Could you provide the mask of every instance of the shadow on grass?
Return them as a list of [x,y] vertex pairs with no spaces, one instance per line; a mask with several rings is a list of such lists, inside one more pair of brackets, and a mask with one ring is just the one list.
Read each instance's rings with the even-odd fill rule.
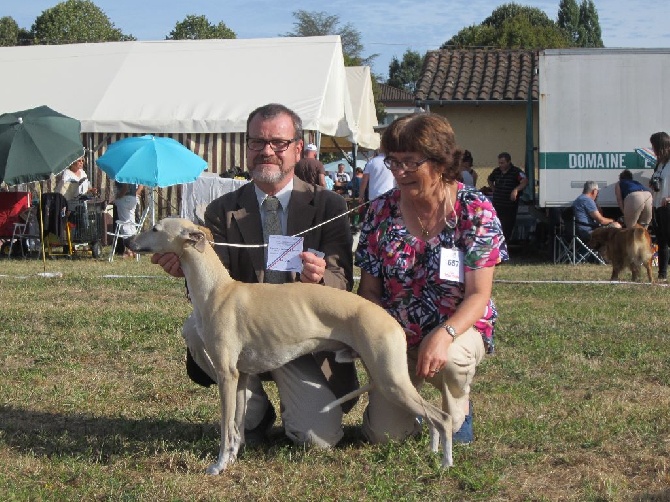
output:
[[[191,423],[174,419],[146,418],[137,419],[118,417],[114,418],[85,415],[43,412],[5,406],[0,406],[0,441],[10,448],[20,452],[38,457],[90,457],[91,461],[106,464],[113,458],[124,457],[150,456],[160,452],[186,452],[200,458],[210,458],[218,451],[220,436],[218,423]],[[274,453],[279,449],[293,446],[281,427],[275,426],[269,435],[267,443],[251,449],[261,455]],[[344,438],[337,447],[347,447],[364,443],[359,427],[346,426]]]
[[113,456],[130,456],[150,452],[176,450],[186,450],[198,456],[210,455],[213,445],[218,444],[218,427],[211,423],[197,424],[171,419],[145,418],[138,419],[101,417],[77,414],[50,413],[4,406],[0,410],[0,437],[7,446],[23,453],[46,457],[59,456],[70,456],[74,457],[91,455],[103,463]]

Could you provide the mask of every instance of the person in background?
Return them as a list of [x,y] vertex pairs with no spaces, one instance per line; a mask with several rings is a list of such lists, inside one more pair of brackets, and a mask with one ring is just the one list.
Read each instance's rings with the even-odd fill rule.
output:
[[351,180],[351,176],[345,171],[345,163],[338,163],[338,170],[335,174],[335,183],[334,190],[342,195],[346,195],[347,186]]
[[356,167],[353,178],[352,178],[347,187],[347,190],[351,191],[351,197],[358,200],[360,191],[361,181],[363,177],[363,168],[359,167]]
[[[442,392],[442,409],[451,414],[455,442],[473,441],[472,416],[469,395],[476,368],[487,352],[493,352],[493,332],[497,313],[491,298],[495,265],[508,257],[499,220],[490,201],[474,188],[458,182],[462,152],[457,146],[452,128],[446,118],[438,114],[422,113],[396,119],[384,132],[380,145],[385,153],[384,163],[397,182],[397,186],[371,202],[361,229],[355,262],[362,270],[358,294],[386,309],[405,328],[409,374],[417,388],[427,381]],[[369,394],[369,403],[364,413],[363,433],[373,443],[401,440],[418,432],[420,428],[415,416],[389,401],[374,388]]]
[[651,145],[657,160],[651,186],[653,193],[654,216],[656,227],[656,239],[658,247],[658,280],[667,280],[667,273],[669,256],[670,234],[670,136],[665,132],[656,132],[650,136]]
[[305,148],[303,158],[299,160],[295,167],[295,175],[299,178],[308,183],[315,184],[324,187],[326,186],[326,173],[324,165],[316,158],[317,154],[317,149],[316,145],[309,143]]
[[652,196],[649,190],[639,182],[633,179],[633,176],[630,170],[626,169],[620,173],[619,180],[615,185],[615,193],[618,205],[623,215],[624,227],[630,228],[637,223],[646,228],[649,224],[652,218]]
[[501,223],[506,241],[509,245],[515,227],[520,195],[528,184],[528,180],[523,171],[512,164],[510,153],[503,152],[498,155],[498,166],[492,171],[487,180],[490,188],[493,190],[492,197],[493,204]]
[[[253,181],[210,202],[205,213],[205,223],[212,232],[216,243],[248,244],[252,247],[215,246],[217,253],[233,279],[245,282],[300,282],[350,290],[353,286],[352,236],[347,218],[335,218],[346,212],[346,202],[341,196],[313,184],[308,184],[293,174],[303,147],[303,132],[301,119],[295,112],[280,104],[268,104],[251,112],[248,118],[246,136],[248,167]],[[356,401],[350,401],[324,414],[321,409],[338,397],[359,388],[355,364],[336,362],[332,353],[318,353],[303,356],[269,373],[278,388],[285,434],[296,443],[327,448],[335,445],[343,437],[342,416]],[[284,236],[312,229],[304,234],[304,250],[300,255],[303,266],[302,273],[267,271],[263,245],[269,231],[265,226],[271,212],[277,214]],[[248,381],[245,438],[247,446],[263,442],[276,417],[275,411],[263,388],[261,377],[250,374]],[[188,317],[181,332],[187,344],[186,366],[189,377],[198,384],[208,386],[216,383],[216,376],[193,317]],[[152,260],[173,276],[182,276],[178,255],[168,254],[152,256]],[[308,249],[320,251],[325,255],[321,257]]]
[[362,203],[368,200],[373,200],[395,187],[395,180],[392,172],[387,169],[384,163],[384,154],[377,150],[374,157],[368,161],[364,169],[363,176],[359,193],[359,202]]
[[587,181],[584,184],[582,193],[572,202],[573,213],[576,227],[575,228],[576,235],[581,239],[583,243],[588,244],[592,231],[599,226],[609,226],[617,228],[622,226],[613,219],[603,216],[596,204],[596,200],[599,192],[598,184],[594,181]]
[[84,169],[85,163],[83,156],[73,162],[63,173],[61,179],[57,185],[56,192],[60,193],[64,196],[68,203],[68,208],[71,212],[76,208],[78,200],[81,195],[93,194],[94,192],[90,185],[88,177]]
[[462,181],[465,185],[470,186],[476,187],[477,180],[478,176],[477,172],[473,168],[473,158],[471,152],[468,150],[464,150],[463,157],[461,160],[461,173]]
[[130,257],[134,257],[134,252],[125,246],[125,239],[126,239],[136,234],[137,230],[136,226],[135,211],[137,204],[137,194],[139,189],[138,185],[115,182],[115,199],[113,203],[114,208],[113,212],[115,224],[121,221],[119,236],[122,237],[117,243],[116,253],[122,254],[124,258]]

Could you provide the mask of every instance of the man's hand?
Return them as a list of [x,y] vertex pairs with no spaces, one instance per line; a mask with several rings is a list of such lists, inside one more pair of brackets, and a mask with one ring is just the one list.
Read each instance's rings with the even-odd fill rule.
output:
[[518,192],[519,192],[517,188],[514,188],[511,193],[510,196],[510,200],[514,202],[515,201],[517,200],[518,196]]
[[165,272],[174,277],[184,277],[184,274],[181,268],[179,258],[176,254],[172,253],[158,254],[160,253],[154,253],[151,258],[151,262],[154,264],[157,264],[162,267]]
[[303,268],[300,274],[300,281],[304,283],[312,283],[317,284],[322,281],[325,273],[326,265],[325,260],[310,252],[301,252],[300,257],[303,264]]

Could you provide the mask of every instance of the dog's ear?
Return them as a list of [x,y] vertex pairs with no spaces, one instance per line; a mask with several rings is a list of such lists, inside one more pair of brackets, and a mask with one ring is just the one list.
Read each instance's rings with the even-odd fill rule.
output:
[[205,249],[208,240],[206,234],[200,228],[195,231],[191,231],[189,234],[189,239],[193,246],[198,252],[203,253]]

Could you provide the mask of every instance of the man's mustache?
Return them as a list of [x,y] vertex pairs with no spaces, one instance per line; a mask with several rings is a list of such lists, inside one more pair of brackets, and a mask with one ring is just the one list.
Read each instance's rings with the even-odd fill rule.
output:
[[258,156],[254,161],[253,165],[256,166],[260,164],[270,164],[281,165],[281,163],[279,159],[275,156]]

